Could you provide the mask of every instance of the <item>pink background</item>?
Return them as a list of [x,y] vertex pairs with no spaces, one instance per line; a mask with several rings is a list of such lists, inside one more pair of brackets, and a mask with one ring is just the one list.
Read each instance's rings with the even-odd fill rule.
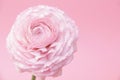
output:
[[43,4],[57,7],[61,9],[67,13],[72,19],[74,19],[79,27],[80,32],[79,36],[78,45],[78,51],[79,52],[75,53],[74,60],[70,64],[65,67],[64,68],[63,75],[60,77],[51,80],[120,80],[120,0],[0,0],[0,80],[30,80],[30,74],[26,73],[21,74],[16,71],[12,62],[10,54],[7,52],[5,44],[6,42],[6,37],[11,28],[12,25],[18,13],[31,6],[34,6],[39,4]]

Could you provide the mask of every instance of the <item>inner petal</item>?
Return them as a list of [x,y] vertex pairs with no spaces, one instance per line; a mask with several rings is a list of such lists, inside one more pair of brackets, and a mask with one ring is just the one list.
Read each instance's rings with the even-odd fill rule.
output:
[[32,48],[34,47],[41,48],[46,46],[50,44],[54,41],[55,41],[56,37],[57,37],[57,33],[56,28],[53,27],[56,26],[52,24],[51,20],[47,19],[43,20],[45,19],[41,20],[35,20],[35,21],[31,23],[30,29],[31,37],[30,35],[31,44],[30,44]]
[[42,33],[42,27],[40,26],[36,27],[32,30],[32,32],[33,34],[38,35]]

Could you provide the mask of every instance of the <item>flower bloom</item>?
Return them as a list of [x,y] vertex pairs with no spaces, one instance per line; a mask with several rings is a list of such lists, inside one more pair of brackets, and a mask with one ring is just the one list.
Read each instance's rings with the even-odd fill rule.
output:
[[73,54],[76,50],[76,46],[77,34],[78,33],[77,28],[73,20],[72,20],[62,11],[56,8],[45,6],[41,5],[43,6],[37,6],[29,8],[24,11],[20,13],[16,19],[15,23],[14,23],[10,32],[8,35],[7,40],[7,47],[9,51],[12,55],[14,62],[18,70],[22,72],[31,72],[37,75],[38,76],[54,76],[60,72],[62,72],[59,70],[62,70],[62,67],[71,62],[72,58],[73,58]]

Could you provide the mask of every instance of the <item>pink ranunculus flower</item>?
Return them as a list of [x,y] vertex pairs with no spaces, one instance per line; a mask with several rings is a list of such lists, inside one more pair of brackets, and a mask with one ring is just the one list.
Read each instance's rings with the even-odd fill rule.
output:
[[71,62],[72,58],[73,58],[73,54],[76,50],[76,43],[77,35],[78,31],[76,26],[73,20],[72,20],[62,11],[56,8],[45,6],[41,5],[43,6],[30,7],[32,8],[27,9],[21,13],[20,13],[16,19],[15,23],[14,23],[10,32],[8,35],[7,40],[7,45],[8,49],[12,54],[14,62],[18,70],[22,72],[30,72],[38,76],[56,76],[60,74],[61,74],[62,68],[62,67]]

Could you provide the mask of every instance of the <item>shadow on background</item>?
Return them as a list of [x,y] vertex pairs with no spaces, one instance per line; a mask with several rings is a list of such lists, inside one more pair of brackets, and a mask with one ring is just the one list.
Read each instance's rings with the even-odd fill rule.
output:
[[1,75],[0,73],[0,80],[4,80],[2,76]]
[[2,10],[2,4],[3,6],[2,2],[3,4],[2,0],[0,0],[0,14]]
[[2,7],[2,0],[0,0],[0,13],[1,15]]
[[120,0],[118,0],[117,3],[117,4],[120,8]]

